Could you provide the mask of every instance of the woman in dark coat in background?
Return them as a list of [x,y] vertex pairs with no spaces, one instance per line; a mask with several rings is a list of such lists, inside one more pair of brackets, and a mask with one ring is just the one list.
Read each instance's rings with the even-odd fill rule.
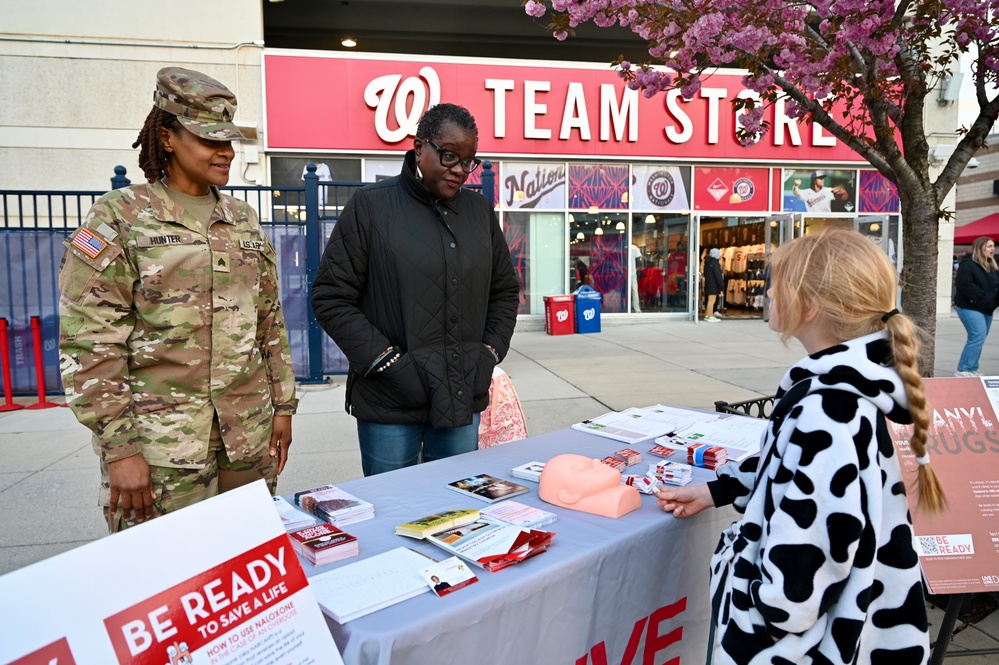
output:
[[722,320],[714,314],[714,310],[717,298],[724,292],[724,278],[719,259],[721,254],[719,248],[711,248],[704,262],[705,288],[706,301],[704,321],[711,322],[717,322]]
[[999,266],[994,259],[995,245],[993,239],[981,236],[974,241],[971,252],[963,258],[958,268],[956,280],[955,309],[967,332],[967,340],[957,366],[956,376],[981,376],[979,369],[979,361],[982,348],[990,329],[999,291]]

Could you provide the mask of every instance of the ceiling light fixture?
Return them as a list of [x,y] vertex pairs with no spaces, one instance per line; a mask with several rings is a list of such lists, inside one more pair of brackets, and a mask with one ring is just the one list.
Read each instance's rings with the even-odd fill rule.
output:
[[604,233],[602,227],[598,226],[594,231],[594,235],[603,235]]
[[656,222],[655,216],[651,214],[648,214],[645,218],[645,224],[650,225],[655,224]]
[[577,240],[581,240],[585,239],[585,236],[583,232],[581,231],[579,231],[575,236]]
[[619,231],[624,231],[626,228],[624,221],[620,221],[615,225],[615,229]]
[[341,45],[347,48],[352,48],[358,45],[357,44],[356,40],[350,37],[346,37],[341,40]]

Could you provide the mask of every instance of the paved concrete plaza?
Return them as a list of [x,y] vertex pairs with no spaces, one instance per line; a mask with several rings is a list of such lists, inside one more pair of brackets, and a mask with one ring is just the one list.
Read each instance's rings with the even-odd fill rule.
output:
[[[513,339],[512,349],[502,366],[513,380],[526,415],[530,435],[566,428],[572,423],[613,410],[659,403],[713,409],[715,400],[738,401],[771,394],[787,367],[804,354],[794,339],[787,349],[761,320],[730,320],[712,324],[681,321],[630,324],[604,316],[603,333],[588,335],[546,336],[535,321],[521,323]],[[67,408],[0,413],[0,551],[0,575],[104,536],[106,530],[96,505],[99,474],[88,431],[77,423]],[[294,438],[289,462],[278,487],[283,492],[361,477],[354,420],[343,411],[344,393],[342,379],[325,389],[301,391],[301,406],[293,424]],[[966,335],[957,317],[939,319],[936,340],[936,376],[952,376]],[[951,650],[954,654],[963,649],[999,647],[999,611],[957,633]],[[987,340],[980,369],[988,374],[999,374],[999,341]],[[996,663],[997,656],[962,657],[962,665]],[[931,607],[931,621],[938,626],[943,613]]]

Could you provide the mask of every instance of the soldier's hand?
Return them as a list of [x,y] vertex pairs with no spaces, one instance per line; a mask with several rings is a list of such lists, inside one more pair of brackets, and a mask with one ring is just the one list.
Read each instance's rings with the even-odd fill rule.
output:
[[273,457],[278,457],[278,463],[277,474],[282,473],[288,458],[288,452],[292,439],[292,417],[288,415],[274,416],[273,420],[272,431],[269,454]]
[[108,464],[110,487],[110,511],[113,516],[120,500],[124,519],[132,518],[138,523],[152,518],[154,497],[149,466],[140,453]]

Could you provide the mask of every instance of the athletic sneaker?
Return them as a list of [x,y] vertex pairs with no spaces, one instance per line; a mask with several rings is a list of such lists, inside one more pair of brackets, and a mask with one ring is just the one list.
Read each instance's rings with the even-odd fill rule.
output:
[[713,316],[709,317],[705,317],[702,321],[709,322],[719,322],[721,319],[717,317]]
[[982,376],[982,372],[972,371],[963,371],[959,370],[955,372],[955,377],[977,377]]

